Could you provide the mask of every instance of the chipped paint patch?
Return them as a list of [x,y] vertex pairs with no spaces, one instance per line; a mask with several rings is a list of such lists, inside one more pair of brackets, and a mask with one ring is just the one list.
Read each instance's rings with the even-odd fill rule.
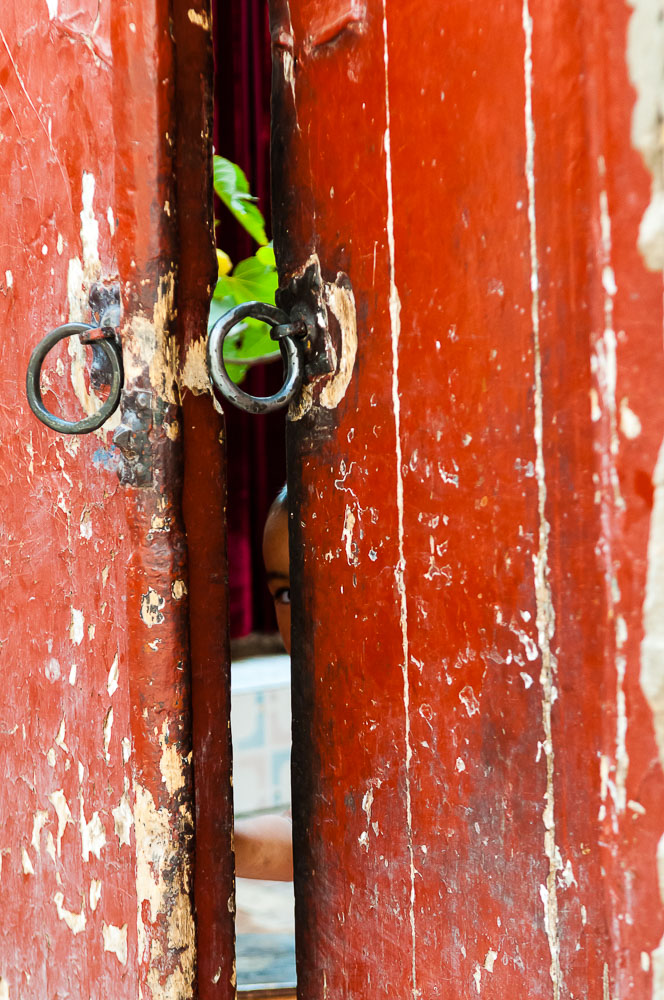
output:
[[160,277],[152,317],[136,314],[132,316],[123,336],[123,357],[126,387],[131,387],[144,378],[147,369],[149,380],[155,394],[167,402],[176,404],[179,400],[179,392],[177,384],[177,368],[178,362],[177,345],[171,331],[171,323],[174,316],[175,271],[171,271]]
[[39,855],[41,852],[41,832],[44,827],[49,821],[49,814],[47,811],[37,810],[33,816],[33,825],[31,841],[32,846]]
[[55,810],[58,820],[57,843],[57,855],[61,857],[61,848],[62,838],[67,825],[74,823],[73,818],[64,794],[64,790],[60,789],[49,795],[49,799]]
[[85,904],[84,899],[82,905],[81,913],[72,912],[64,907],[64,896],[62,892],[57,892],[53,897],[56,907],[58,918],[65,922],[74,935],[76,935],[84,930],[86,925]]
[[89,903],[91,911],[95,912],[101,897],[102,889],[102,884],[100,880],[92,879],[90,883],[89,892]]
[[197,395],[211,393],[211,388],[206,356],[207,338],[200,338],[192,343],[187,349],[185,360],[180,379],[180,384]]
[[104,951],[115,954],[118,960],[122,965],[126,965],[127,959],[127,923],[120,927],[109,925],[104,922],[102,925],[102,932],[104,947]]
[[194,24],[197,25],[206,31],[210,31],[211,27],[209,16],[205,11],[200,11],[200,12],[190,8],[187,12],[189,21]]
[[[195,942],[194,923],[188,884],[189,872],[182,869],[182,858],[172,835],[170,814],[166,808],[157,808],[150,791],[136,783],[134,814],[136,850],[137,928],[139,961],[145,961],[150,955],[148,932],[143,917],[144,903],[149,907],[149,921],[154,924],[159,914],[165,915],[168,922],[168,945],[178,957],[178,967],[164,980],[158,968],[152,968],[148,974],[148,982],[152,990],[153,1000],[178,1000],[190,996],[194,978]],[[177,879],[172,878],[177,871]]]
[[125,777],[124,791],[120,801],[119,805],[112,810],[112,814],[114,819],[115,833],[119,840],[119,846],[126,845],[130,845],[130,833],[133,822],[133,814],[130,803],[129,796],[129,781]]
[[174,600],[181,600],[187,593],[187,588],[183,579],[177,579],[172,582],[171,590],[172,596]]
[[106,762],[110,763],[110,756],[109,749],[112,731],[113,721],[114,715],[112,706],[106,713],[103,725],[103,733],[104,755]]
[[29,856],[26,848],[24,847],[22,850],[22,869],[24,875],[34,875],[34,869]]
[[171,796],[183,788],[186,782],[185,768],[188,763],[188,759],[183,757],[180,753],[175,742],[168,742],[168,724],[164,721],[159,739],[162,750],[160,761],[160,769],[162,776],[162,780]]
[[165,619],[161,611],[165,604],[165,601],[154,589],[150,588],[147,593],[142,595],[140,615],[144,623],[150,628],[163,623]]
[[105,830],[98,811],[94,812],[89,822],[86,822],[84,808],[84,802],[82,790],[79,794],[80,814],[79,825],[81,837],[81,843],[82,857],[84,862],[88,862],[91,854],[100,859],[101,851],[106,843],[106,839]]
[[[664,769],[664,441],[660,448],[653,476],[654,491],[647,556],[647,572],[646,589],[643,610],[643,637],[641,648],[640,684],[653,716],[653,723],[660,763]],[[651,955],[653,982],[653,1000],[664,1000],[664,936]],[[658,843],[657,859],[660,896],[664,903],[664,835]]]
[[82,210],[80,214],[81,224],[80,233],[81,237],[84,274],[89,282],[96,280],[101,276],[101,264],[98,247],[99,235],[99,225],[95,217],[94,208],[95,179],[93,174],[84,171],[82,177]]
[[632,144],[641,154],[652,179],[651,199],[641,220],[638,239],[638,247],[648,268],[660,272],[664,267],[664,145],[661,123],[661,109],[664,104],[664,74],[662,70],[662,52],[664,48],[664,22],[661,16],[661,4],[655,0],[628,0],[633,9],[628,28],[626,55],[629,75],[636,92],[636,100],[632,116],[631,137]]
[[71,642],[76,645],[80,645],[84,637],[84,617],[82,611],[71,607],[71,618],[69,632]]
[[108,695],[112,697],[118,687],[119,677],[119,655],[116,653],[109,671],[107,686]]
[[320,394],[320,404],[327,409],[335,409],[344,397],[353,374],[358,346],[356,308],[352,289],[342,282],[342,277],[339,273],[334,284],[324,283],[324,295],[327,306],[337,320],[341,335],[341,350],[336,373],[325,385]]

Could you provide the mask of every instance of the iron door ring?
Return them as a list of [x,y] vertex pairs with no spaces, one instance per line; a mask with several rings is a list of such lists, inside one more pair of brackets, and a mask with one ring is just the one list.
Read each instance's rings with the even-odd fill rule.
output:
[[99,429],[116,409],[120,401],[123,375],[121,349],[115,339],[106,338],[94,341],[106,354],[111,367],[111,383],[108,397],[99,410],[78,421],[68,421],[51,413],[43,403],[40,380],[42,366],[46,356],[57,343],[63,339],[97,329],[94,325],[82,323],[70,323],[58,327],[48,333],[32,352],[27,369],[26,390],[29,405],[38,419],[55,431],[66,434],[85,434]]
[[209,334],[207,348],[208,369],[212,384],[234,405],[251,413],[260,414],[272,412],[287,405],[299,389],[303,375],[301,348],[297,338],[289,334],[277,337],[286,372],[284,383],[277,393],[266,397],[256,397],[243,391],[230,379],[223,360],[223,345],[226,337],[237,323],[246,318],[253,318],[266,323],[273,328],[287,326],[291,323],[289,316],[275,306],[260,302],[252,301],[235,306],[216,321]]

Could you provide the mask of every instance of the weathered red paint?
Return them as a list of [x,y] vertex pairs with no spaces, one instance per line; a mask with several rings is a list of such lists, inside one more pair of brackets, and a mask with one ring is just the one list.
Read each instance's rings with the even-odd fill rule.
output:
[[[290,415],[289,430],[294,619],[294,812],[299,996],[322,997],[661,997],[657,949],[664,927],[656,864],[663,782],[652,725],[657,698],[641,689],[643,621],[650,536],[650,603],[655,605],[657,507],[652,508],[653,472],[664,429],[657,388],[663,379],[661,277],[648,271],[637,249],[639,222],[648,203],[651,178],[629,140],[635,96],[628,74],[628,10],[617,5],[529,0],[499,5],[275,2],[271,7],[274,50],[273,143],[275,247],[284,282],[317,253],[327,283],[346,271],[354,289],[359,344],[351,380],[335,406],[323,406],[324,378]],[[339,353],[352,325],[345,316],[345,333],[333,322]]]
[[[192,224],[176,229],[178,200],[192,208],[174,182],[175,137],[189,91],[197,102],[186,118],[209,120],[209,105],[199,77],[209,63],[209,39],[181,38],[190,58],[180,66],[178,95],[175,88],[175,30],[167,2],[60,3],[5,5],[0,14],[0,174],[4,196],[0,305],[4,336],[2,426],[5,503],[3,514],[3,660],[0,723],[1,764],[0,995],[11,1000],[50,997],[186,998],[196,990],[196,945],[193,906],[193,814],[192,738],[186,550],[182,518],[182,415],[179,404],[179,344],[174,323],[179,247],[192,241]],[[66,440],[36,422],[23,396],[24,373],[31,348],[46,331],[69,318],[85,317],[89,283],[121,279],[123,305],[122,338],[127,396],[120,411],[96,436]],[[151,393],[151,422],[145,456],[151,474],[142,488],[117,482],[133,462],[113,446],[113,428],[125,417],[137,388]],[[46,405],[73,413],[89,400],[83,359],[63,352],[45,366]],[[204,331],[204,300],[212,274],[208,227],[199,223],[199,282],[188,268],[180,290],[185,336],[193,338],[196,321]],[[218,995],[231,995],[232,969],[229,943],[221,956]],[[205,162],[208,141],[198,130],[193,157]],[[209,167],[200,174],[206,195],[198,214],[210,205]],[[228,835],[228,794],[218,813]],[[204,741],[209,720],[201,719],[197,741]],[[204,21],[205,6],[190,7]],[[189,30],[205,31],[189,17]],[[193,664],[201,669],[200,643]]]

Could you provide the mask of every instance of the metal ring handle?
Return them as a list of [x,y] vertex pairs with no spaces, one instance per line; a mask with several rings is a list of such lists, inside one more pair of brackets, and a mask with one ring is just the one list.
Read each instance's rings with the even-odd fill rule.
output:
[[81,323],[69,323],[54,329],[34,348],[29,361],[26,380],[26,391],[29,404],[33,412],[41,421],[52,429],[64,434],[80,434],[89,433],[101,427],[108,418],[116,409],[120,401],[123,379],[122,358],[119,346],[114,340],[102,339],[94,342],[105,352],[111,367],[111,384],[108,398],[98,411],[78,421],[69,421],[52,414],[43,403],[40,380],[42,366],[47,354],[60,341],[69,337],[82,334],[97,327],[89,324]]
[[299,388],[303,375],[301,348],[297,340],[290,336],[279,337],[279,344],[285,366],[285,378],[283,386],[277,393],[266,397],[256,397],[245,392],[232,382],[227,372],[223,357],[223,344],[226,337],[237,323],[246,318],[253,318],[266,323],[272,327],[281,326],[291,323],[289,316],[277,307],[264,303],[252,301],[235,306],[216,321],[209,334],[207,349],[208,368],[212,384],[232,403],[239,408],[255,414],[272,412],[288,404]]

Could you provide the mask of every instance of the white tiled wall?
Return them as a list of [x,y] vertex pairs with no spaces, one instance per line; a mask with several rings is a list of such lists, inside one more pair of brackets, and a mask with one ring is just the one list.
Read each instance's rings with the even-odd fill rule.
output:
[[258,811],[271,809],[284,810],[290,806],[290,755],[291,733],[290,690],[290,662],[287,654],[241,660],[232,664],[232,705],[231,718],[233,745],[234,798],[236,815],[244,815]]

